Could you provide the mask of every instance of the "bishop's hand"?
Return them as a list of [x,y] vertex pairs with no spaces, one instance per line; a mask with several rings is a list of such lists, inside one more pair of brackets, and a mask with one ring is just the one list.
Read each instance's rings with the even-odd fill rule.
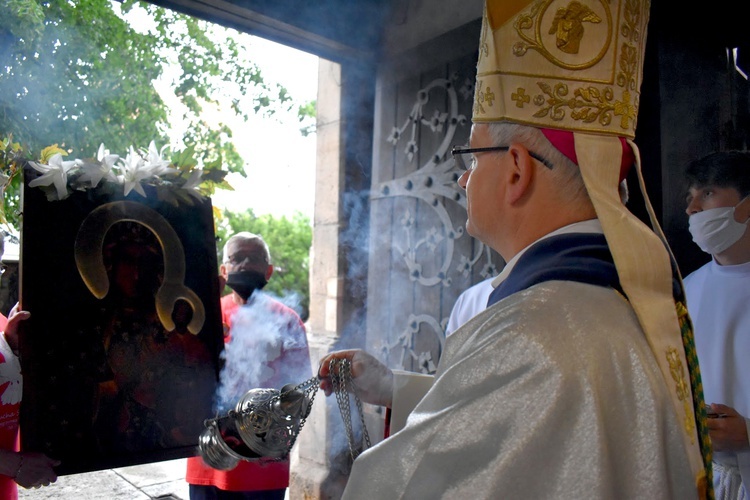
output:
[[333,351],[321,359],[318,374],[321,389],[325,391],[326,396],[330,396],[333,391],[333,385],[331,379],[331,360],[348,360],[351,364],[351,372],[352,380],[356,393],[363,402],[383,406],[390,407],[392,403],[393,391],[393,372],[373,356],[360,349]]

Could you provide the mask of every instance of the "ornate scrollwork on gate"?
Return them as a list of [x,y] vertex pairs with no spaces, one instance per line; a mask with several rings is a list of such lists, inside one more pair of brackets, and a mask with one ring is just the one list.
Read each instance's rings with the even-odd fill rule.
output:
[[[440,285],[447,287],[451,285],[451,276],[460,273],[467,277],[484,256],[485,263],[479,274],[486,277],[497,274],[497,267],[493,262],[490,248],[478,241],[473,255],[454,255],[455,241],[465,234],[464,219],[453,221],[445,203],[452,202],[466,209],[465,192],[456,184],[460,174],[450,153],[458,129],[469,124],[468,118],[459,112],[459,98],[470,101],[473,96],[473,81],[466,78],[457,91],[455,83],[459,78],[455,75],[449,79],[436,79],[418,91],[410,113],[400,127],[394,127],[386,140],[395,147],[403,147],[407,162],[413,163],[418,156],[419,146],[417,139],[421,134],[442,134],[442,139],[436,149],[430,152],[422,165],[404,176],[384,182],[375,187],[371,195],[372,200],[400,197],[418,198],[437,215],[437,223],[430,228],[423,219],[418,226],[414,213],[408,210],[395,222],[405,233],[405,245],[395,247],[408,270],[410,279],[425,287]],[[395,337],[381,344],[384,353],[393,352],[401,348],[401,367],[410,363],[424,373],[434,372],[438,359],[433,359],[430,352],[416,352],[414,338],[424,326],[433,331],[438,341],[437,356],[442,352],[447,318],[439,320],[427,314],[411,314],[403,330]],[[423,112],[432,98],[432,105],[445,103],[444,110],[438,105],[429,117]],[[436,265],[424,266],[420,258],[442,259]],[[434,270],[431,274],[425,274],[424,269]]]
[[[460,174],[450,153],[458,127],[467,125],[468,118],[459,112],[458,95],[454,83],[458,76],[448,79],[436,79],[417,92],[417,98],[409,115],[401,127],[394,127],[386,140],[396,147],[405,140],[405,153],[409,162],[413,162],[418,151],[417,136],[418,128],[423,127],[420,133],[445,134],[436,150],[429,155],[425,163],[412,172],[402,177],[381,183],[372,193],[372,200],[402,196],[420,199],[437,214],[441,225],[425,229],[420,236],[416,236],[414,215],[407,211],[398,222],[406,233],[406,248],[398,248],[409,271],[410,278],[423,286],[443,285],[450,286],[450,265],[454,258],[454,241],[464,234],[464,220],[454,222],[446,209],[446,199],[466,208],[465,192],[456,184]],[[473,256],[459,256],[456,270],[467,275],[484,255],[488,261],[480,273],[485,277],[496,273],[496,267],[492,262],[490,249],[480,242]],[[432,250],[443,245],[443,259],[434,275],[425,275],[417,257],[419,249],[426,246]],[[427,118],[422,111],[435,93],[446,102],[446,110],[435,109],[431,117]],[[471,99],[473,83],[467,79],[459,91],[465,100]]]
[[425,314],[417,315],[413,314],[408,317],[405,328],[392,340],[382,345],[382,350],[384,354],[394,351],[400,347],[400,358],[395,361],[398,366],[405,367],[409,364],[416,367],[421,373],[434,373],[436,370],[438,359],[433,359],[431,351],[425,351],[417,352],[414,348],[414,341],[421,328],[424,324],[428,325],[435,334],[435,340],[439,345],[438,353],[442,353],[445,337],[444,333],[445,329],[445,322],[440,323],[432,316]]

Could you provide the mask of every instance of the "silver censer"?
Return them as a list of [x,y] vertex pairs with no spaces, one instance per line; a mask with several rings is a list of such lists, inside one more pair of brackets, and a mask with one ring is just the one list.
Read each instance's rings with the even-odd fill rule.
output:
[[296,438],[310,413],[315,395],[319,387],[319,380],[314,377],[300,384],[287,384],[279,390],[264,388],[251,389],[239,400],[234,410],[230,410],[227,415],[204,421],[205,428],[199,438],[199,451],[205,463],[213,468],[221,470],[230,470],[236,467],[240,460],[259,461],[273,461],[285,459],[291,450]]

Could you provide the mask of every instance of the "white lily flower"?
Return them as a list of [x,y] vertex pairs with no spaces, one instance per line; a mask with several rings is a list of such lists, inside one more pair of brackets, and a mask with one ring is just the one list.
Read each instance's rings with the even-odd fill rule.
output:
[[200,184],[203,173],[202,169],[196,167],[191,171],[190,175],[182,187],[184,189],[191,195],[201,200],[203,197],[198,191],[197,189]]
[[78,161],[62,161],[62,154],[58,153],[50,157],[48,165],[41,164],[33,161],[29,163],[34,169],[44,174],[28,183],[30,187],[54,185],[59,200],[66,198],[69,194],[67,186],[67,172],[76,165]]
[[152,139],[149,145],[148,151],[145,151],[146,155],[145,162],[151,168],[153,175],[161,176],[167,173],[171,173],[176,172],[176,169],[168,168],[171,162],[168,160],[163,159],[164,150],[168,148],[166,145],[161,148],[161,150],[157,150],[155,143]]
[[119,163],[120,165],[122,174],[117,177],[119,182],[124,183],[124,195],[127,196],[133,189],[145,198],[146,194],[141,184],[142,181],[147,179],[153,175],[153,168],[146,164],[145,160],[131,146],[130,151],[124,160],[120,159]]
[[120,156],[111,154],[104,147],[103,142],[99,148],[97,155],[96,161],[86,161],[80,160],[80,169],[84,172],[79,181],[86,182],[90,182],[92,188],[97,187],[98,183],[104,178],[109,181],[115,181],[115,176],[112,171]]

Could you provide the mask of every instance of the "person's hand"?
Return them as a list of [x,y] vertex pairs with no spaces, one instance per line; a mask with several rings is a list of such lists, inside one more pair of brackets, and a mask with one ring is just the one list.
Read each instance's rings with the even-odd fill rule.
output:
[[332,359],[348,359],[351,364],[351,374],[356,393],[364,402],[382,406],[390,407],[392,403],[393,389],[393,372],[386,366],[365,351],[358,349],[331,352],[321,359],[318,374],[321,381],[320,386],[328,397],[332,393],[333,387],[330,377],[330,363]]
[[710,412],[720,416],[708,419],[708,428],[714,451],[728,451],[732,452],[741,451],[747,451],[750,447],[748,440],[746,421],[744,417],[733,408],[722,404],[710,404]]
[[8,314],[8,321],[4,331],[6,340],[14,353],[18,352],[19,345],[18,338],[18,326],[20,322],[29,318],[30,314],[28,311],[18,310],[19,305],[17,302]]
[[37,488],[41,486],[47,486],[57,480],[57,475],[53,467],[60,465],[60,461],[48,457],[42,453],[36,452],[19,452],[21,459],[20,466],[14,479],[17,484],[25,488]]

